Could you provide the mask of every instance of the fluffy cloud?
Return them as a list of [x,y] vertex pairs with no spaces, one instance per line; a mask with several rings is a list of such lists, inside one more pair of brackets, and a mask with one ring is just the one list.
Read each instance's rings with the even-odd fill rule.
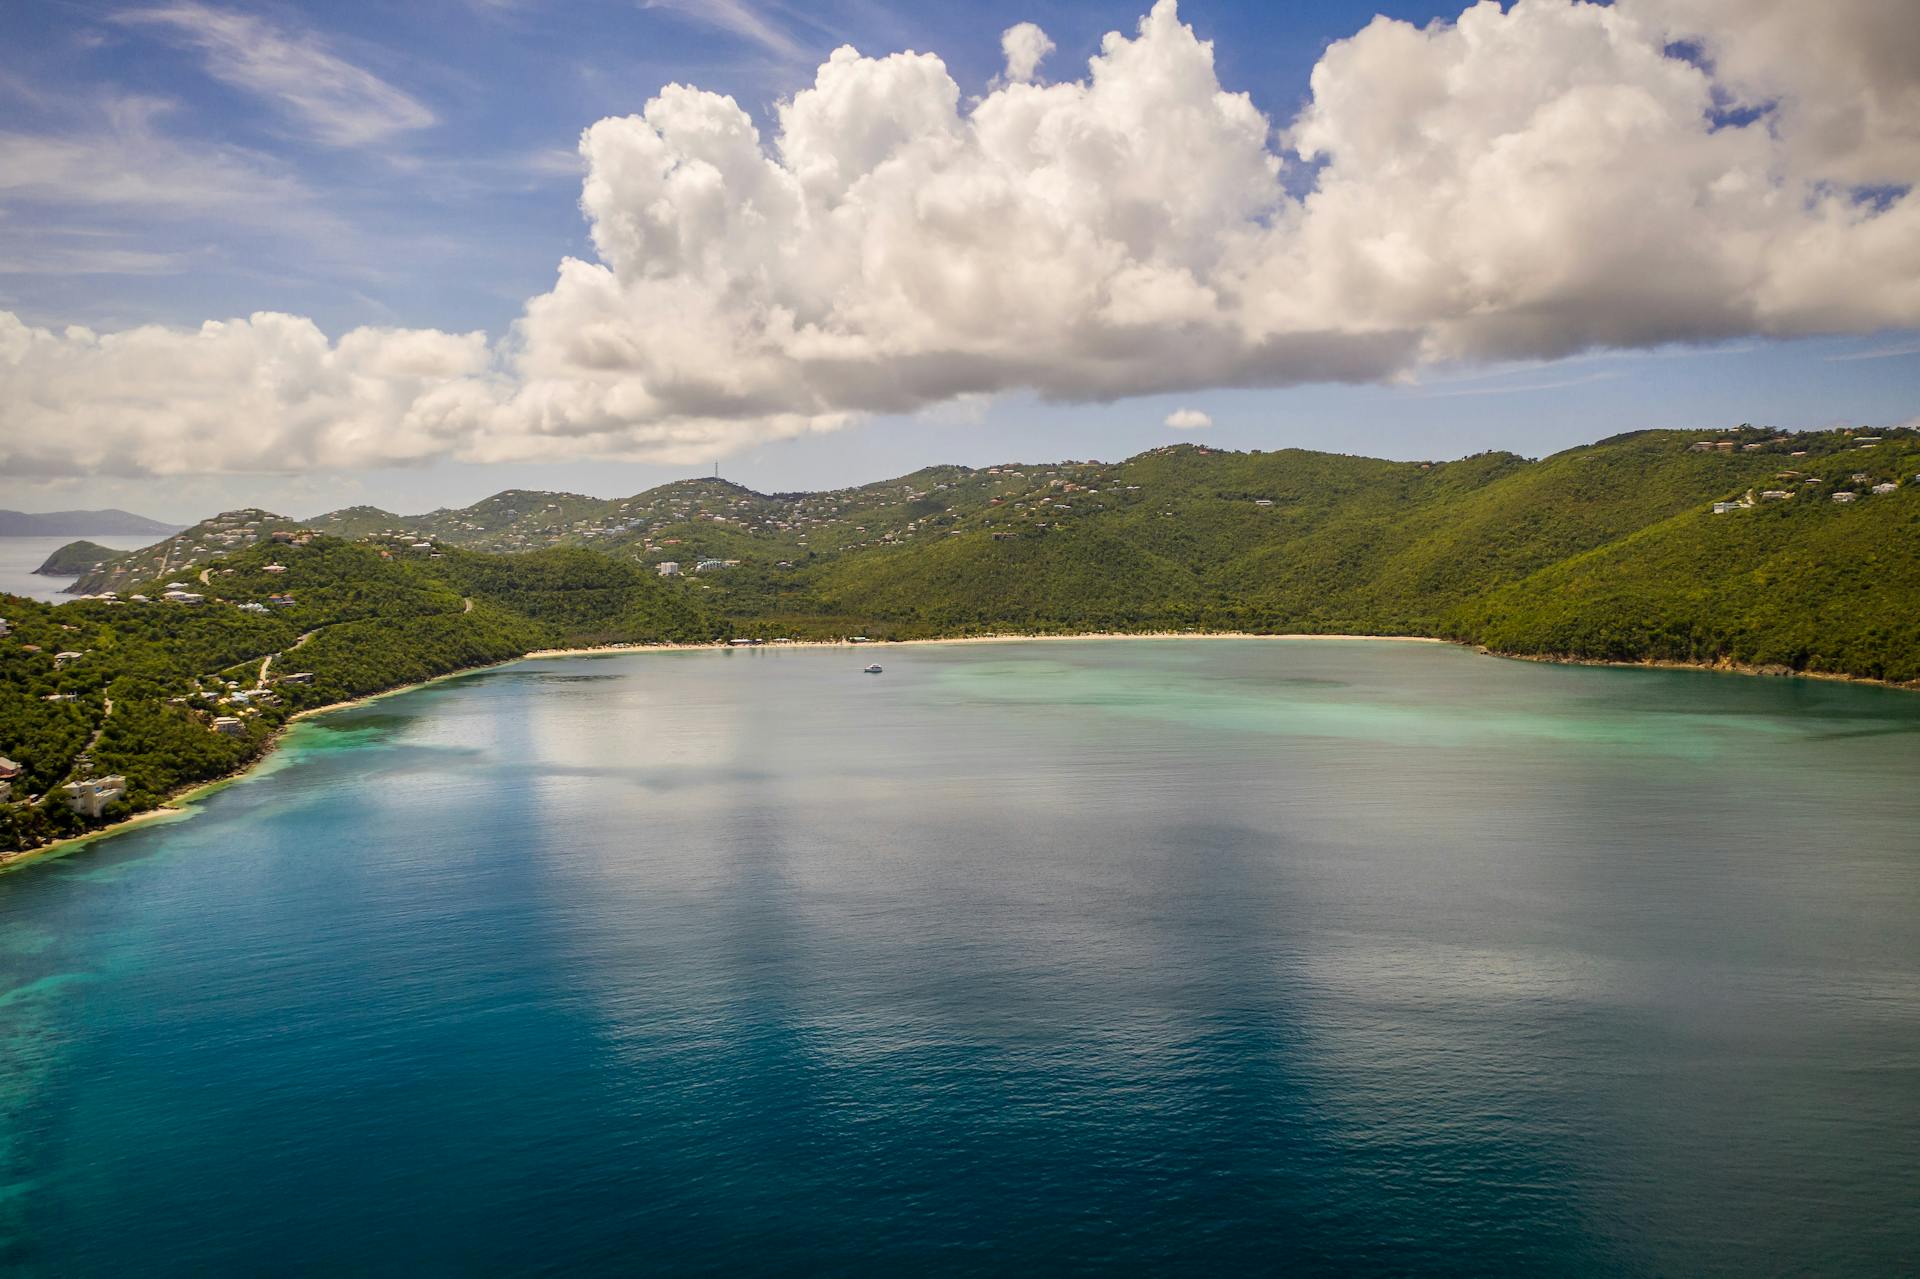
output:
[[[1283,129],[1218,82],[1211,49],[1161,0],[1130,37],[1110,34],[1080,81],[1032,83],[1049,41],[1031,25],[1006,33],[1007,79],[969,105],[938,57],[835,52],[809,86],[780,107],[770,139],[732,99],[681,85],[583,134],[584,195],[597,261],[563,261],[555,284],[490,351],[477,337],[361,330],[331,345],[306,322],[273,315],[185,334],[148,330],[107,338],[0,330],[0,464],[161,467],[343,465],[448,454],[485,459],[591,454],[684,459],[951,400],[1024,388],[1055,399],[1093,400],[1212,387],[1392,378],[1428,360],[1552,357],[1586,349],[1920,325],[1920,149],[1915,25],[1876,0],[1808,7],[1791,0],[1486,1],[1425,29],[1382,18],[1328,49],[1312,76],[1310,101]],[[109,422],[112,462],[80,462],[44,443],[58,423]]]
[[1179,408],[1166,417],[1163,424],[1168,428],[1181,431],[1203,430],[1213,426],[1213,421],[1209,415],[1203,411],[1191,408]]
[[[1832,101],[1784,55],[1774,86],[1806,82],[1766,117],[1729,125],[1723,108],[1757,92],[1758,78],[1732,89],[1668,47],[1671,39],[1703,29],[1682,10],[1725,10],[1704,41],[1708,54],[1751,46],[1740,20],[1787,7],[1775,0],[1636,0],[1610,7],[1551,0],[1522,0],[1505,13],[1490,0],[1466,11],[1455,24],[1420,29],[1382,19],[1329,50],[1313,74],[1313,99],[1286,136],[1299,155],[1326,160],[1293,230],[1259,268],[1280,325],[1334,311],[1350,325],[1413,326],[1428,357],[1552,356],[1596,346],[1628,347],[1757,333],[1782,335],[1910,324],[1920,315],[1920,202],[1907,195],[1885,208],[1855,200],[1824,164],[1804,160],[1806,139]],[[1913,182],[1917,164],[1880,179]],[[1908,84],[1920,84],[1920,64],[1907,65]]]
[[1717,84],[1732,106],[1771,111],[1789,158],[1788,170],[1800,177],[1863,185],[1911,183],[1920,167],[1920,22],[1911,5],[1883,0],[1824,0],[1819,5],[1793,0],[1626,0],[1626,9],[1670,39],[1697,42],[1711,62]]
[[332,342],[308,319],[271,313],[184,331],[151,326],[103,336],[77,326],[58,333],[28,326],[0,311],[0,414],[5,414],[0,456],[12,474],[183,474],[213,471],[299,471],[429,459],[463,448],[496,394],[487,381],[488,352],[484,335],[363,328]]
[[1007,29],[1002,36],[1001,45],[1006,64],[1006,79],[1011,82],[1026,83],[1034,79],[1041,63],[1057,46],[1037,24],[1024,22]]

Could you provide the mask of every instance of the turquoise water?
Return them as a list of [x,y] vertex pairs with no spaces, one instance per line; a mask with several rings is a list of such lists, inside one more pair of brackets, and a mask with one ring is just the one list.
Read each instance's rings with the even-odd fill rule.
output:
[[213,795],[193,819],[145,827],[0,882],[0,1270],[9,1274],[842,1273],[1912,1273],[1920,1244],[1920,696],[1833,684],[1504,663],[1447,647],[1355,642],[1159,642],[900,647],[875,679],[844,649],[631,655],[524,662],[306,723],[268,773]]

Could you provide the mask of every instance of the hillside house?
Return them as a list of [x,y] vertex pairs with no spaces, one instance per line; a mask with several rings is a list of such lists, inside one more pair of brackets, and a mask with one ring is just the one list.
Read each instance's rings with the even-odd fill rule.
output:
[[1781,490],[1765,490],[1760,495],[1763,500],[1774,501],[1789,500],[1792,496],[1791,491]]
[[1847,504],[1855,502],[1857,498],[1857,494],[1850,491],[1835,492],[1832,496],[1832,500],[1837,503]]
[[675,561],[663,561],[656,566],[657,574],[662,577],[673,577],[681,575],[682,567],[680,563]]
[[90,820],[98,820],[110,804],[124,795],[127,789],[124,777],[116,775],[87,779],[67,784],[60,788],[65,802],[71,811]]
[[211,726],[212,731],[219,734],[232,737],[245,736],[245,725],[240,719],[230,716],[219,716],[212,721]]
[[1890,481],[1877,484],[1871,490],[1874,494],[1879,495],[1889,494],[1897,490],[1899,486],[1897,482]]

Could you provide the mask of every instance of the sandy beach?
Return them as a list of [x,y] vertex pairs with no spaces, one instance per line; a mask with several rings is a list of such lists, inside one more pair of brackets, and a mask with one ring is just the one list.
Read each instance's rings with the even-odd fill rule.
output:
[[263,752],[233,774],[194,785],[168,797],[162,804],[101,828],[32,849],[0,854],[0,874],[72,853],[81,847],[145,823],[191,816],[194,802],[255,772],[274,755],[286,734],[301,720],[355,708],[440,683],[533,660],[643,653],[730,651],[737,647],[758,651],[809,648],[868,650],[919,646],[1141,640],[1213,641],[1351,641],[1424,644],[1455,644],[1488,656],[1552,664],[1703,671],[1750,676],[1788,676],[1913,690],[1917,686],[1844,675],[1735,665],[1662,661],[1626,662],[1553,655],[1507,654],[1434,637],[1419,636],[1310,633],[1198,632],[1097,632],[1036,635],[1006,634],[900,640],[793,640],[737,646],[725,641],[698,643],[617,644],[533,650],[518,657],[457,670],[346,701],[296,712],[281,726]]
[[1354,641],[1446,644],[1454,642],[1433,637],[1411,636],[1305,633],[1276,634],[1245,632],[1090,632],[1036,635],[1011,634],[896,640],[806,640],[764,641],[756,645],[733,645],[727,642],[694,644],[622,644],[531,651],[519,660],[632,652],[665,651],[706,651],[744,647],[767,649],[810,648],[836,648],[863,649],[891,647],[1112,640],[1147,640],[1214,641],[1219,640]]

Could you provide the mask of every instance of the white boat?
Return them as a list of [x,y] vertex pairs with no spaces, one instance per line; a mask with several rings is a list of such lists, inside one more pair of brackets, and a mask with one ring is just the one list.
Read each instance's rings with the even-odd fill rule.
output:
[[864,673],[873,674],[878,674],[882,673],[882,667],[878,664],[871,664],[863,668]]

